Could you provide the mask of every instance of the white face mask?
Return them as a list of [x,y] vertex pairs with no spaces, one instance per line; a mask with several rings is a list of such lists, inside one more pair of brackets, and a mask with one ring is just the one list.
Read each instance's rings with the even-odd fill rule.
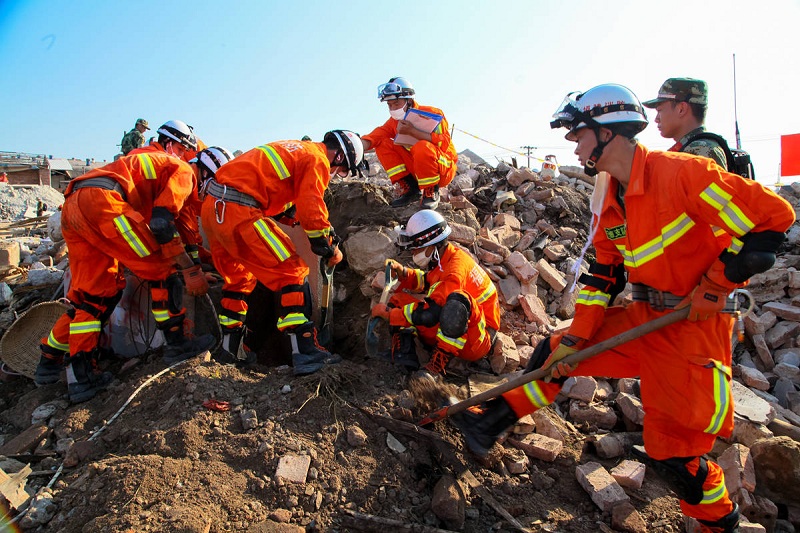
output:
[[397,120],[402,120],[405,116],[406,112],[405,108],[405,104],[404,106],[398,109],[391,109],[390,108],[389,113],[391,117]]
[[425,247],[417,252],[413,254],[412,259],[415,264],[419,267],[426,270],[432,260],[427,256]]

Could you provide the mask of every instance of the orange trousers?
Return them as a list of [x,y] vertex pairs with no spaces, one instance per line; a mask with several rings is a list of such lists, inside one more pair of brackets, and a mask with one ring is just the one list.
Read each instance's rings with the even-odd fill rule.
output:
[[[223,290],[247,295],[251,293],[258,281],[273,291],[281,294],[281,306],[286,312],[278,319],[278,330],[284,330],[306,322],[307,318],[300,311],[305,302],[302,288],[295,290],[282,290],[289,286],[302,287],[309,272],[309,268],[298,254],[291,240],[272,218],[263,216],[261,210],[240,205],[229,201],[225,203],[224,213],[214,197],[206,196],[201,212],[201,218],[215,267],[224,280]],[[232,313],[220,316],[221,325],[230,328],[240,326],[243,320],[236,324],[225,322],[225,317],[235,313],[244,319],[247,309],[246,300],[231,298],[222,298],[221,306]]]
[[[106,306],[97,300],[113,298],[120,289],[119,266],[121,262],[141,279],[159,282],[164,280],[175,271],[172,261],[161,254],[159,246],[144,220],[143,216],[122,200],[118,193],[98,188],[83,188],[73,192],[66,200],[62,209],[62,232],[70,253],[70,269],[72,278],[68,296],[75,308],[74,317],[62,316],[53,331],[63,336],[63,321],[69,321],[69,351],[72,356],[80,352],[89,352],[97,347],[101,330],[101,323],[97,314],[106,311]],[[154,302],[153,309],[157,321],[165,314],[180,317],[182,313],[166,312],[167,290],[154,286],[152,293]],[[163,302],[164,308],[160,312],[155,302]]]
[[[733,407],[731,391],[731,340],[733,321],[732,315],[720,313],[705,321],[691,322],[683,320],[580,362],[572,376],[601,376],[611,378],[640,377],[641,398],[645,415],[643,425],[644,446],[649,456],[656,460],[678,457],[698,457],[710,451],[717,436],[729,437],[733,428]],[[588,347],[666,314],[654,310],[645,302],[635,302],[626,308],[614,307],[607,309],[603,323],[594,336],[583,347]],[[732,504],[726,492],[718,487],[723,472],[709,460],[709,474],[704,485],[710,494],[709,501],[693,506],[680,502],[686,515],[705,520],[715,520],[732,511]],[[503,394],[516,414],[521,417],[551,403],[561,389],[561,384],[535,381]],[[552,350],[560,343],[560,335],[550,339]]]
[[[470,296],[465,293],[460,292],[471,301],[471,310],[467,331],[463,336],[457,339],[446,337],[441,331],[438,325],[429,327],[414,325],[419,337],[426,346],[435,347],[450,355],[469,361],[475,361],[487,355],[492,345],[492,338],[486,327],[485,315],[481,306]],[[410,304],[420,303],[420,299],[412,294],[404,292],[395,292],[388,302],[397,308]]]
[[415,177],[421,189],[429,188],[434,186],[445,187],[452,181],[456,172],[456,164],[448,158],[447,154],[430,142],[426,141],[418,141],[410,150],[389,140],[378,144],[375,148],[376,155],[391,179],[392,183],[396,183],[401,178],[409,174]]

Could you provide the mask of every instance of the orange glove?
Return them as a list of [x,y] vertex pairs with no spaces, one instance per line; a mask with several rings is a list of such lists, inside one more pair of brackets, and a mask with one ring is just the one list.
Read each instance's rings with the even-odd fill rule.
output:
[[388,321],[391,309],[387,304],[381,303],[377,303],[372,307],[371,312],[372,317],[382,318]]
[[334,266],[340,263],[343,259],[343,255],[341,251],[338,246],[334,246],[333,251],[333,255],[328,259],[327,264],[330,267]]
[[690,308],[687,320],[692,321],[705,320],[719,312],[725,307],[727,296],[732,290],[713,281],[705,274],[699,284],[695,289],[674,308],[681,309],[688,306]]
[[549,382],[551,378],[555,379],[567,376],[577,368],[578,364],[574,363],[571,365],[567,363],[559,362],[564,358],[580,350],[584,339],[572,336],[565,335],[558,346],[550,355],[543,364],[543,368],[551,368],[551,375],[544,380]]
[[191,296],[203,296],[208,292],[209,286],[205,276],[201,269],[201,265],[195,265],[181,270],[186,290]]

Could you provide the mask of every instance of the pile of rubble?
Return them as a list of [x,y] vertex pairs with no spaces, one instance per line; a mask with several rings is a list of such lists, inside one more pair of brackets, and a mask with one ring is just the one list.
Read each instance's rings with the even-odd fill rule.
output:
[[0,183],[0,221],[13,221],[37,216],[37,204],[41,202],[46,205],[45,212],[53,212],[64,203],[64,196],[56,189],[46,185],[15,186],[6,183]]

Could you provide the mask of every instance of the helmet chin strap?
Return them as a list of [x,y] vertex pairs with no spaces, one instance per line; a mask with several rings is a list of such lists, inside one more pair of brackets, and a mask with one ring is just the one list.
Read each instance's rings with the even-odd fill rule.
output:
[[612,131],[611,137],[606,141],[601,141],[599,133],[599,128],[593,130],[597,141],[597,145],[593,150],[589,158],[584,165],[584,172],[589,176],[596,176],[599,172],[596,167],[596,163],[602,155],[605,148],[615,137],[616,133]]

